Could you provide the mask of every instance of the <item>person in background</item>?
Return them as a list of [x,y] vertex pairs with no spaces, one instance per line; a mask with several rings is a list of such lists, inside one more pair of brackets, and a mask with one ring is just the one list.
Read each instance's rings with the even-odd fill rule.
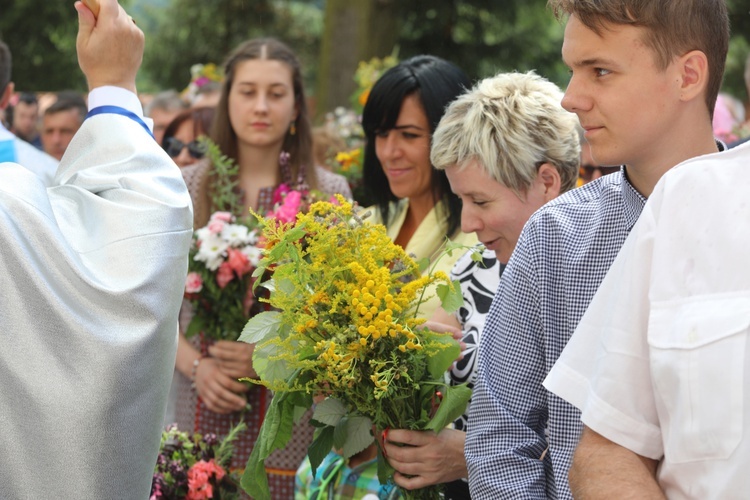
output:
[[[561,107],[562,92],[556,85],[532,73],[502,73],[479,82],[474,88],[451,103],[434,133],[430,158],[435,168],[445,171],[452,190],[462,200],[461,227],[463,232],[474,232],[484,247],[481,261],[475,262],[469,252],[456,262],[450,277],[459,281],[465,304],[452,316],[439,307],[431,320],[459,328],[466,346],[462,357],[449,372],[451,385],[466,383],[472,388],[476,377],[476,357],[485,319],[502,274],[527,219],[546,202],[575,187],[580,161],[579,135],[576,116]],[[389,430],[385,444],[388,459],[397,471],[395,482],[408,490],[444,482],[445,499],[470,499],[464,448],[466,433],[471,424],[468,409],[456,422],[453,429],[444,429],[438,433],[403,430]]]
[[591,146],[583,137],[583,129],[580,130],[581,139],[580,143],[581,155],[581,164],[579,172],[579,182],[578,187],[606,175],[620,171],[620,166],[602,166],[597,164],[592,154]]
[[[448,104],[471,86],[470,80],[462,70],[450,62],[431,55],[421,55],[406,60],[386,71],[373,86],[363,111],[362,124],[366,138],[363,173],[363,184],[377,204],[368,210],[373,214],[368,221],[384,224],[390,237],[418,260],[428,258],[433,265],[440,256],[446,239],[468,246],[476,245],[476,235],[460,232],[460,199],[451,192],[445,172],[434,169],[430,161],[430,140]],[[453,252],[453,256],[442,256],[435,270],[449,271],[463,252]],[[434,293],[432,298],[419,308],[420,314],[428,318],[440,303]]]
[[661,176],[683,160],[719,151],[723,146],[714,139],[711,118],[723,75],[729,39],[728,15],[725,0],[662,0],[654,3],[637,0],[550,0],[550,6],[558,16],[567,16],[562,49],[563,60],[572,72],[561,106],[577,115],[598,165],[624,165],[619,172],[600,178],[555,199],[533,214],[525,225],[490,308],[482,336],[465,448],[471,494],[479,498],[572,498],[567,476],[582,427],[579,410],[545,389],[542,382],[566,344]]
[[163,140],[164,132],[168,124],[181,112],[188,108],[188,103],[183,100],[177,91],[173,90],[166,90],[156,94],[144,108],[145,115],[153,120],[154,126],[154,137],[158,144],[162,144]]
[[41,139],[38,128],[39,126],[39,104],[35,94],[28,92],[24,92],[19,94],[17,102],[13,107],[12,113],[11,132],[18,137],[32,145],[38,149],[43,150]]
[[[136,95],[136,74],[142,60],[144,35],[115,0],[100,0],[99,19],[81,2],[75,3],[79,24],[77,43],[78,61],[88,81],[90,112],[74,137],[50,188],[21,165],[3,162],[0,175],[0,287],[2,291],[0,361],[3,377],[0,392],[4,429],[0,436],[0,481],[3,498],[24,499],[78,498],[95,499],[112,498],[147,499],[160,442],[160,430],[171,370],[168,362],[175,354],[177,321],[192,234],[191,202],[178,168],[153,140]],[[6,102],[10,75],[6,57],[0,55],[0,94]],[[10,4],[2,3],[0,16]]]
[[222,86],[221,82],[211,80],[198,87],[192,100],[191,105],[192,108],[208,107],[215,107],[218,105],[221,94],[221,90]]
[[329,170],[333,170],[332,166],[335,162],[336,155],[341,152],[345,152],[347,149],[346,141],[327,126],[323,125],[315,127],[312,131],[313,141],[313,154],[317,165]]
[[56,101],[45,110],[43,115],[41,137],[44,151],[58,160],[61,160],[73,136],[80,127],[86,117],[87,105],[83,97],[75,91],[58,92]]
[[[20,164],[37,175],[45,185],[51,185],[59,162],[54,158],[37,149],[25,141],[17,137],[0,123],[0,162],[12,162]],[[0,114],[4,114],[13,93],[14,85],[11,80],[12,62],[12,55],[10,49],[4,42],[0,41]]]
[[165,129],[162,146],[179,167],[184,167],[192,164],[203,158],[206,152],[205,148],[198,139],[209,134],[216,109],[212,107],[201,107],[183,111],[176,116]]
[[[242,194],[242,214],[251,208],[264,215],[273,207],[273,191],[283,182],[293,189],[311,188],[330,194],[338,193],[352,197],[346,179],[315,165],[312,153],[311,128],[299,62],[293,51],[281,41],[271,38],[258,38],[241,43],[228,57],[224,67],[225,78],[210,137],[224,154],[236,161],[239,171],[236,181]],[[198,334],[190,340],[180,333],[176,362],[178,391],[176,418],[179,428],[189,432],[224,434],[242,418],[249,427],[234,443],[232,468],[244,468],[258,435],[271,395],[265,388],[238,382],[239,378],[256,376],[252,364],[253,345],[242,342],[202,340]],[[271,455],[266,463],[272,498],[293,498],[295,473],[312,439],[313,429],[304,418],[296,427],[289,445]],[[205,159],[181,169],[191,194],[195,214],[194,227],[204,227],[213,211],[210,194],[212,190],[211,164]],[[182,328],[183,333],[189,316],[186,308]],[[262,304],[257,305],[250,314],[260,311]]]

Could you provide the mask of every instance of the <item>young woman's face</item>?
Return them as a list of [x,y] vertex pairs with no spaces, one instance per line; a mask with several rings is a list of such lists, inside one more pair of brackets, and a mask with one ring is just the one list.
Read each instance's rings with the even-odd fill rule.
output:
[[388,180],[390,188],[396,197],[413,199],[423,196],[431,196],[431,181],[433,173],[433,169],[429,159],[431,134],[428,120],[421,103],[416,95],[409,95],[403,100],[398,118],[392,130],[378,131],[375,138],[375,151],[378,159]]
[[297,116],[291,68],[284,63],[276,60],[255,59],[238,63],[235,69],[234,80],[228,98],[228,110],[230,122],[239,142],[254,147],[278,147],[283,141],[292,123]]

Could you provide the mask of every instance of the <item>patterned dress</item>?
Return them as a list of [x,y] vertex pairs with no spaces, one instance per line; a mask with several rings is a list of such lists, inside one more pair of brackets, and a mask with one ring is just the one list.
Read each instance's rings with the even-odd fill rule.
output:
[[[231,465],[232,469],[243,470],[258,436],[261,425],[272,396],[268,390],[259,386],[249,386],[246,395],[250,410],[226,415],[217,414],[209,410],[191,386],[191,381],[175,370],[175,380],[177,399],[175,407],[175,420],[181,430],[189,432],[214,433],[223,437],[239,420],[244,420],[248,428],[233,442],[234,452]],[[281,500],[294,499],[295,473],[307,452],[307,448],[312,441],[314,428],[307,423],[312,413],[310,410],[294,427],[292,437],[286,447],[273,453],[266,461],[271,498]],[[183,176],[193,199],[195,224],[196,228],[204,226],[210,215],[208,192],[208,174],[211,166],[206,160],[182,169]],[[316,166],[319,190],[328,194],[338,193],[350,198],[352,193],[345,178]],[[260,190],[257,212],[262,213],[271,208],[270,204],[275,186]],[[211,344],[211,339],[202,339],[197,335],[190,340],[205,357]],[[192,315],[188,303],[181,313],[180,321],[182,332],[186,328]]]

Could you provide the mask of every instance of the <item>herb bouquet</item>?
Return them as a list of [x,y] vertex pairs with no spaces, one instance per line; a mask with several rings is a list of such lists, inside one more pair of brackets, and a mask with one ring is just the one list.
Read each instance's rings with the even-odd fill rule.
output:
[[[441,272],[421,274],[420,266],[387,236],[383,225],[365,224],[352,210],[352,206],[339,197],[338,204],[322,202],[311,205],[310,211],[289,224],[261,221],[267,245],[256,273],[273,267],[272,279],[264,284],[271,292],[268,302],[276,310],[262,313],[249,320],[239,340],[257,344],[253,359],[260,383],[275,392],[242,479],[242,487],[256,499],[270,498],[263,460],[289,440],[294,419],[313,405],[313,396],[328,396],[315,406],[312,423],[318,428],[308,452],[313,472],[334,446],[348,458],[373,443],[373,427],[378,433],[389,428],[439,431],[463,413],[471,391],[464,386],[448,387],[444,374],[460,352],[459,344],[448,334],[439,334],[419,327],[423,320],[416,319],[419,305],[433,287],[449,311],[461,305],[460,288]],[[404,498],[439,498],[440,487],[401,492]],[[379,450],[378,473],[382,484],[391,479],[394,472]]]

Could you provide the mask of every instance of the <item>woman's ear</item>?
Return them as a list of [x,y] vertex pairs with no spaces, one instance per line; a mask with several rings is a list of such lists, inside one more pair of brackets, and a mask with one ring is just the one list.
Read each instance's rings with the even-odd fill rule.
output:
[[551,163],[544,163],[538,168],[536,181],[544,190],[543,195],[546,203],[547,202],[555,198],[560,194],[561,186],[561,178],[557,169]]

